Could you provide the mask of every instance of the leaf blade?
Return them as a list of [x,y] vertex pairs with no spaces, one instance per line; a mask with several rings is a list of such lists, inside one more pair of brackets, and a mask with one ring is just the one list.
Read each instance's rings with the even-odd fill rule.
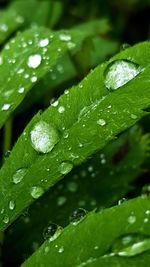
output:
[[[149,99],[150,93],[148,75],[150,70],[147,59],[149,50],[146,49],[149,43],[142,43],[115,56],[112,60],[122,58],[134,57],[135,61],[146,68],[141,74],[120,89],[112,93],[108,92],[104,85],[104,78],[103,73],[107,66],[110,62],[103,64],[98,67],[86,78],[77,86],[71,89],[68,94],[65,94],[59,98],[59,105],[55,107],[53,106],[48,109],[42,114],[37,114],[29,124],[13,150],[12,154],[1,170],[0,175],[0,183],[2,190],[1,194],[6,197],[2,201],[1,206],[6,210],[11,222],[27,206],[34,200],[30,193],[31,187],[37,186],[42,187],[44,192],[61,178],[60,166],[62,162],[71,161],[73,165],[78,165],[86,158],[99,149],[101,149],[119,133],[133,125],[139,119],[145,115],[143,109],[149,106]],[[40,155],[35,151],[31,145],[30,134],[32,127],[40,121],[44,121],[49,124],[54,123],[55,127],[60,132],[60,140],[50,154]],[[17,197],[16,194],[16,187],[11,187],[12,182],[12,178],[17,169],[25,167],[29,169],[22,183],[17,185]],[[12,197],[18,204],[13,212],[9,211],[7,204]],[[103,119],[108,123],[103,127],[96,123],[99,118]],[[65,113],[58,112],[59,107],[65,107]],[[141,58],[140,53],[141,48],[146,58]],[[6,227],[5,223],[1,219],[1,228]],[[131,114],[136,114],[136,119],[132,118]],[[93,84],[99,85],[93,90]],[[108,110],[111,103],[111,115]],[[69,134],[67,138],[63,137],[65,133]],[[3,177],[7,177],[7,181],[4,181]],[[24,199],[22,199],[22,192],[24,195]],[[9,192],[6,196],[5,191]],[[141,87],[144,88],[141,92]]]

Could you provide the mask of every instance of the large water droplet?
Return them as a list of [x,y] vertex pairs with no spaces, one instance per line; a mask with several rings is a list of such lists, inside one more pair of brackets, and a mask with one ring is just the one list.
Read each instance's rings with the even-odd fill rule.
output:
[[124,85],[138,75],[142,70],[139,65],[127,60],[115,60],[109,64],[105,71],[105,86],[110,90],[115,90]]
[[29,67],[35,69],[41,64],[42,58],[40,54],[35,54],[30,56],[29,55],[28,62],[27,63]]
[[47,227],[44,229],[43,234],[44,239],[49,239],[49,242],[51,242],[57,238],[61,233],[62,231],[62,227],[58,225],[53,223],[49,223]]
[[38,199],[44,192],[43,188],[39,186],[35,186],[31,188],[31,195],[34,199]]
[[61,174],[65,174],[69,173],[72,169],[73,168],[73,164],[71,162],[67,161],[66,162],[62,162],[60,166],[60,172]]
[[58,131],[57,131],[55,127],[51,125],[44,121],[41,121],[34,125],[33,129],[32,129],[30,134],[31,138],[31,143],[34,149],[39,152],[43,153],[47,153],[51,151],[56,144],[58,143],[59,139]]
[[20,169],[19,169],[14,173],[13,178],[13,183],[16,184],[20,183],[26,174],[27,173],[27,169],[26,168],[22,168]]
[[69,217],[70,221],[73,225],[76,225],[82,221],[85,217],[87,213],[87,211],[86,210],[82,208],[79,208],[74,211],[73,212],[71,216]]
[[116,240],[112,247],[112,252],[116,253],[115,254],[115,255],[124,256],[128,257],[137,255],[145,251],[146,251],[150,250],[150,238],[141,235],[133,234],[134,235],[130,235],[124,236]]

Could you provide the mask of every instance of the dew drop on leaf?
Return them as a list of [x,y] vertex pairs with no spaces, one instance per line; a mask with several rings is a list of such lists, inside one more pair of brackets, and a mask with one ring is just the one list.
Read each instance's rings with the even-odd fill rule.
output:
[[58,132],[55,127],[51,125],[44,121],[38,121],[40,122],[36,123],[30,133],[31,143],[34,149],[38,152],[42,153],[46,153],[50,152],[53,148],[58,142],[59,141],[59,137]]
[[59,253],[63,253],[64,251],[64,247],[62,247],[64,246],[60,247],[58,251]]
[[15,206],[15,201],[14,200],[10,200],[9,204],[9,208],[10,210],[14,210]]
[[20,87],[18,90],[18,91],[20,94],[24,93],[25,89],[24,87]]
[[11,105],[7,103],[2,106],[2,111],[7,111],[10,107]]
[[71,162],[67,161],[66,162],[62,162],[60,165],[60,168],[59,169],[61,174],[65,174],[69,173],[72,169],[73,168],[73,164]]
[[47,38],[43,39],[42,38],[39,42],[39,47],[46,47],[49,43],[49,39]]
[[14,173],[13,178],[13,183],[16,184],[20,183],[26,174],[27,173],[27,169],[25,168],[21,168],[19,169]]
[[31,189],[31,195],[34,199],[38,199],[44,192],[43,188],[39,186],[33,186]]
[[74,211],[73,212],[71,216],[69,218],[70,222],[74,225],[76,225],[82,221],[85,217],[87,215],[87,211],[86,210],[82,208],[79,208]]
[[71,41],[71,36],[65,33],[61,33],[59,36],[59,39],[62,41],[67,41],[65,42]]
[[119,205],[123,204],[126,200],[126,198],[121,198],[123,199],[118,200],[118,205]]
[[58,109],[59,114],[60,113],[63,113],[65,110],[66,109],[62,106],[61,105]]
[[130,215],[128,218],[128,223],[133,224],[136,222],[136,218],[135,215]]
[[37,80],[37,76],[32,76],[30,80],[31,80],[32,83],[35,83]]
[[56,107],[58,106],[59,102],[58,100],[57,100],[53,102],[52,101],[51,106]]
[[3,222],[6,224],[10,223],[9,222],[9,218],[6,214],[3,219]]
[[107,67],[104,74],[105,78],[105,86],[110,90],[115,90],[126,84],[126,83],[130,81],[140,73],[142,69],[139,66],[139,65],[127,60],[116,60],[112,62],[107,66]]
[[123,43],[120,48],[120,50],[124,50],[132,46],[129,45],[131,44],[125,43]]
[[97,125],[98,124],[101,126],[105,126],[106,125],[106,121],[104,119],[100,119],[97,121]]
[[45,228],[43,232],[43,236],[45,240],[48,239],[49,239],[49,242],[51,242],[57,238],[61,233],[62,231],[62,227],[54,223],[49,223],[47,227]]
[[137,120],[136,119],[139,117],[137,115],[133,114],[131,114],[131,119]]
[[29,56],[27,64],[28,64],[29,68],[37,69],[35,68],[39,67],[40,63],[41,65],[42,58],[40,54],[37,54]]

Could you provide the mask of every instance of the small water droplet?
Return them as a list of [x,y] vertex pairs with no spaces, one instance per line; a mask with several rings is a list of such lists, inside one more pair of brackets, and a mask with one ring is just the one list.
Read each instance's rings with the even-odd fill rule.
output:
[[22,68],[18,70],[17,73],[20,74],[24,72],[24,68],[23,70]]
[[68,131],[65,131],[63,135],[64,138],[67,139],[69,135]]
[[9,222],[9,218],[6,214],[3,219],[3,222],[6,224],[10,223]]
[[7,103],[2,106],[2,111],[7,111],[10,107],[11,105]]
[[148,223],[149,222],[149,218],[144,218],[144,223]]
[[59,102],[57,99],[56,101],[51,103],[51,106],[56,107],[58,106]]
[[61,174],[66,174],[70,172],[72,170],[73,166],[73,164],[71,162],[67,161],[66,162],[62,162],[60,165],[60,169],[59,167],[60,171]]
[[65,33],[60,33],[59,38],[61,41],[67,41],[65,42],[71,41],[71,36]]
[[73,212],[71,216],[69,217],[70,221],[73,225],[77,225],[79,223],[84,219],[87,214],[87,211],[86,210],[82,208],[79,208],[74,211]]
[[64,247],[62,247],[64,246],[60,247],[58,251],[59,253],[63,253],[64,251]]
[[46,255],[49,251],[49,247],[47,245],[44,250],[44,251]]
[[58,225],[53,223],[49,223],[47,227],[44,229],[43,234],[44,239],[49,239],[49,242],[51,242],[55,240],[61,233],[63,228],[62,227]]
[[146,210],[145,213],[146,215],[150,215],[150,210]]
[[142,70],[139,66],[139,65],[127,60],[115,60],[108,65],[104,74],[105,76],[105,86],[110,90],[115,90],[126,84],[126,83],[130,81],[139,74]]
[[39,186],[33,186],[31,189],[31,195],[34,199],[38,199],[44,192],[43,188]]
[[39,42],[39,47],[46,47],[49,43],[49,39],[47,38],[43,39],[42,38]]
[[123,204],[126,200],[126,198],[123,198],[118,201],[118,205],[119,205]]
[[50,152],[58,142],[59,141],[59,137],[58,132],[55,127],[51,125],[44,121],[38,121],[40,122],[36,123],[30,133],[31,141],[31,143],[33,147],[37,152],[46,153]]
[[2,208],[0,213],[3,214],[5,210],[4,211],[4,207],[3,210]]
[[0,27],[0,31],[5,32],[9,31],[8,30],[8,26],[7,25],[3,23],[3,25],[1,22]]
[[18,90],[18,91],[20,94],[24,93],[25,89],[24,87],[20,87]]
[[100,119],[97,121],[97,125],[98,124],[101,126],[105,126],[106,125],[106,121],[104,119]]
[[14,173],[13,178],[13,183],[16,184],[20,183],[26,174],[27,173],[27,169],[25,168],[21,168],[19,169]]
[[120,50],[124,50],[130,47],[131,46],[127,43],[123,43],[121,46]]
[[130,215],[128,218],[128,223],[133,224],[136,222],[136,217],[134,215]]
[[61,105],[58,109],[59,114],[60,113],[63,113],[65,110],[66,109],[62,106]]
[[67,45],[68,49],[70,49],[70,50],[75,48],[76,46],[76,44],[72,42],[68,42]]
[[29,56],[27,63],[29,67],[35,69],[41,64],[42,58],[40,54],[36,54]]
[[131,119],[135,119],[135,120],[139,117],[137,115],[133,114],[131,114]]
[[21,16],[17,16],[15,19],[17,23],[21,24],[24,23],[24,18]]
[[32,83],[35,83],[37,80],[37,76],[32,76],[30,80],[31,80]]
[[10,210],[14,210],[15,206],[15,201],[13,200],[12,199],[9,203],[9,208]]

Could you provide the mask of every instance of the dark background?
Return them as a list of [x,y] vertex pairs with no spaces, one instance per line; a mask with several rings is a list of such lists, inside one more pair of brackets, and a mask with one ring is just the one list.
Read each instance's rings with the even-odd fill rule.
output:
[[[89,20],[89,19],[98,18],[105,16],[109,18],[111,22],[112,28],[112,37],[119,39],[121,42],[126,43],[133,44],[137,42],[149,39],[150,33],[150,0],[112,0],[114,1],[108,0],[94,0],[90,1],[84,0],[77,1],[67,0],[63,0],[64,8],[64,18],[63,22],[65,27],[68,23],[73,25],[74,24]],[[5,7],[14,0],[0,0],[0,9]]]

